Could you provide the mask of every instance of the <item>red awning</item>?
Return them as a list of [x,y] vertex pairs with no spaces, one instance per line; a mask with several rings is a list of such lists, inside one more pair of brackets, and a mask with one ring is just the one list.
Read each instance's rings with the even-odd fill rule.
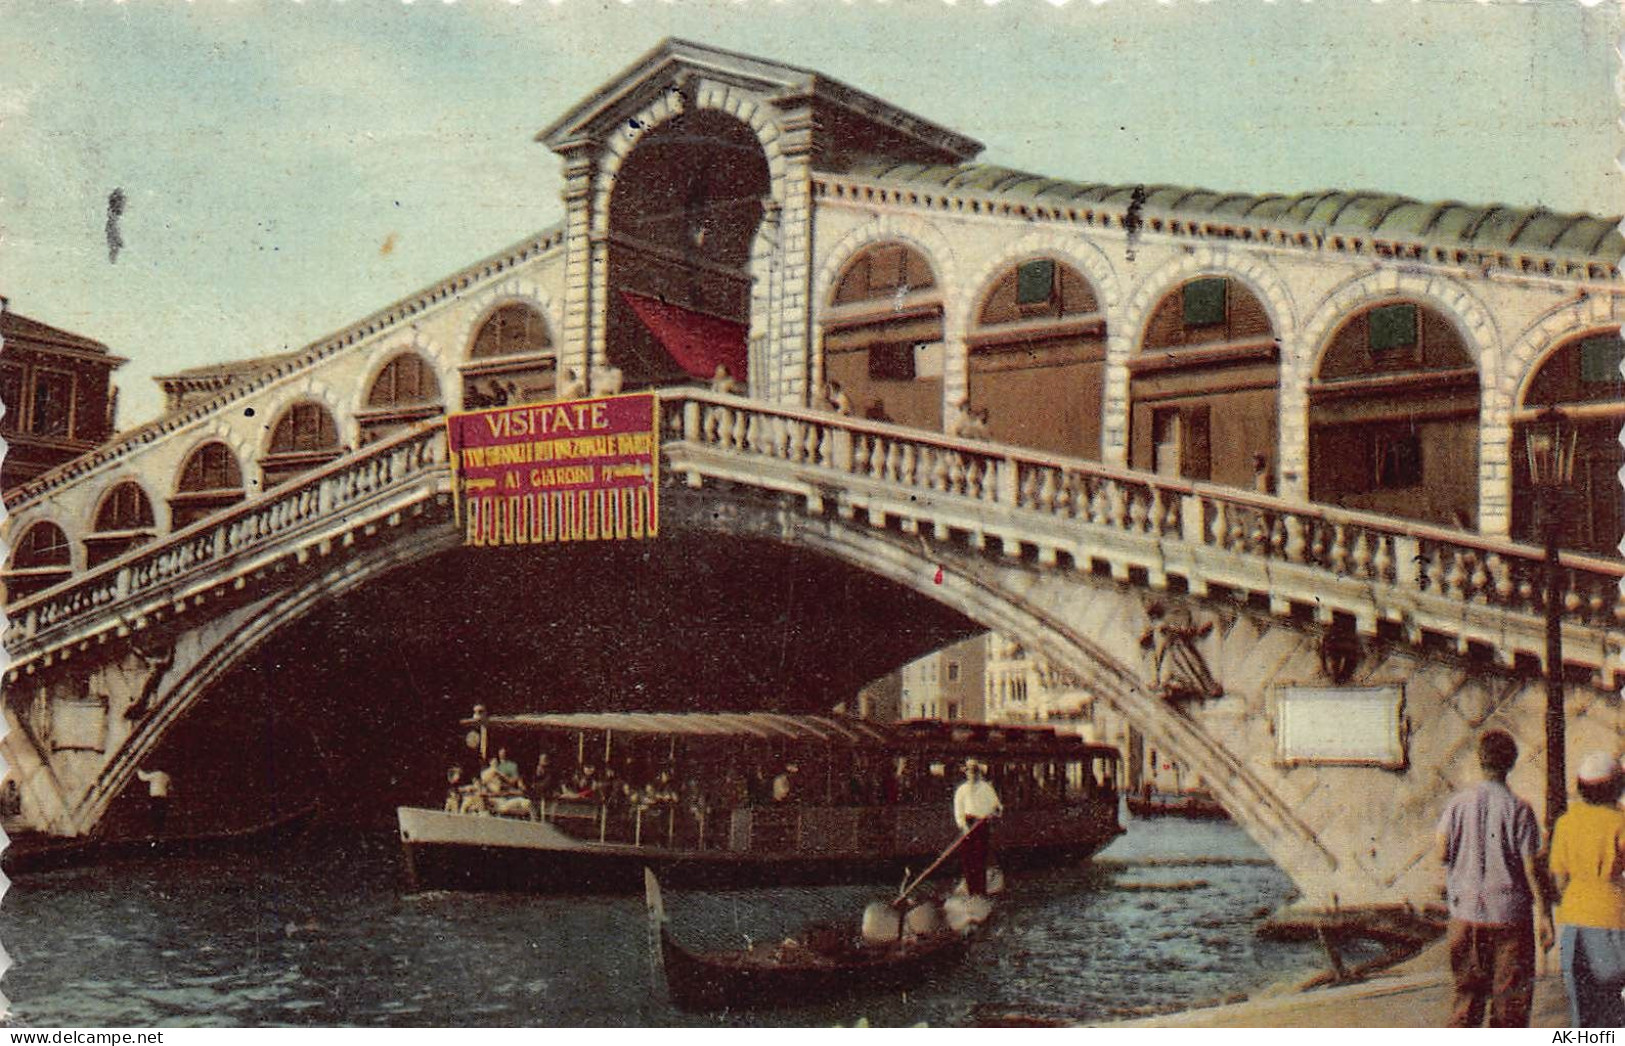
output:
[[730,375],[742,383],[747,379],[748,360],[745,325],[664,302],[658,298],[622,289],[620,295],[676,362],[693,378],[708,380],[714,376],[718,363],[726,366]]

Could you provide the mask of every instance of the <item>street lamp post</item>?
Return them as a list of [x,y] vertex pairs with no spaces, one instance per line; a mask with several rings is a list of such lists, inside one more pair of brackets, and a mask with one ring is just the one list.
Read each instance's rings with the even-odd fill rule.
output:
[[1526,428],[1525,437],[1530,481],[1536,495],[1537,523],[1544,545],[1544,602],[1546,641],[1546,744],[1547,748],[1546,823],[1548,833],[1566,807],[1566,722],[1564,702],[1562,647],[1562,577],[1559,552],[1564,496],[1572,479],[1578,431],[1555,406],[1549,406]]

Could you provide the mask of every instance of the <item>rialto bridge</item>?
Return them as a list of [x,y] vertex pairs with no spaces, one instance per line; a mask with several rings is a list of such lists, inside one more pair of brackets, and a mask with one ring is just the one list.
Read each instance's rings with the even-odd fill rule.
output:
[[[828,77],[676,40],[646,56],[538,136],[565,164],[564,221],[299,351],[170,376],[164,416],[10,492],[5,752],[28,825],[64,837],[105,830],[142,766],[167,762],[189,803],[222,806],[248,768],[290,790],[325,765],[324,802],[393,804],[423,791],[377,763],[435,767],[414,739],[453,725],[476,699],[501,710],[577,701],[605,706],[826,708],[900,662],[981,627],[1007,633],[1066,671],[1202,777],[1315,904],[1430,898],[1432,826],[1445,795],[1474,774],[1473,739],[1489,725],[1510,729],[1526,752],[1512,783],[1539,800],[1546,671],[1566,679],[1569,749],[1617,746],[1625,568],[1612,546],[1619,524],[1621,245],[1613,220],[1335,192],[1283,198],[1065,182],[973,163],[979,144]],[[443,416],[449,411],[621,390],[659,392],[663,479],[661,537],[648,543],[465,549],[453,520]],[[1576,422],[1584,500],[1566,515],[1554,587],[1564,664],[1546,665],[1547,573],[1527,510],[1524,427],[1554,403]],[[707,387],[720,366],[738,387]]]

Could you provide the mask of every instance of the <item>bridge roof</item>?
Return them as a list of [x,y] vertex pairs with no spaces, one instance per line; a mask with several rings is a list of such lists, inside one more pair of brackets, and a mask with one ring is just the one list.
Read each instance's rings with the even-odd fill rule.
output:
[[1625,253],[1625,239],[1617,229],[1621,218],[1552,212],[1548,209],[1426,201],[1388,193],[1329,190],[1290,195],[1231,193],[1173,185],[1129,185],[1065,180],[987,164],[928,165],[867,156],[846,162],[838,173],[861,179],[900,182],[1067,205],[1092,204],[1127,209],[1138,199],[1141,216],[1192,219],[1223,224],[1286,226],[1320,236],[1345,235],[1381,241],[1406,241],[1484,251],[1531,253],[1616,265]]
[[957,161],[967,160],[982,151],[981,142],[817,71],[678,38],[667,38],[535,136],[555,151],[620,132],[631,109],[649,98],[650,92],[680,85],[687,74],[696,74],[744,85],[769,93],[776,102],[807,98],[822,110],[834,110],[887,130],[915,147],[910,154]]

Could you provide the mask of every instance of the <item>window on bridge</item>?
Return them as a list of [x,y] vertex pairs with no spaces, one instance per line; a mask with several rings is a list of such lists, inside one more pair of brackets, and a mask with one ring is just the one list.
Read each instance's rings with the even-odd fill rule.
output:
[[366,446],[410,425],[441,414],[443,407],[438,379],[429,364],[416,352],[403,352],[390,360],[380,372],[369,392],[365,408],[357,415],[360,431],[360,443]]
[[[462,368],[464,409],[480,409],[510,404],[553,400],[557,384],[557,360],[550,329],[544,316],[534,305],[512,301],[495,309],[480,326],[469,349],[469,360]],[[401,374],[390,391],[394,393],[410,388],[411,377]],[[431,395],[438,400],[439,391],[436,383]],[[431,371],[425,375],[432,382],[434,378]]]
[[1329,339],[1309,389],[1309,494],[1314,501],[1446,525],[1476,528],[1478,498],[1479,374],[1462,336],[1445,314],[1418,302],[1394,301],[1369,306],[1345,321]]
[[1187,280],[1164,295],[1152,311],[1142,335],[1141,350],[1129,361],[1130,425],[1130,466],[1166,475],[1273,491],[1277,440],[1278,345],[1269,316],[1256,292],[1234,277],[1207,274]]
[[997,277],[983,300],[968,339],[968,407],[973,411],[988,411],[988,435],[1001,442],[1098,461],[1106,328],[1094,289],[1076,269],[1055,258],[1035,257],[1016,264]]
[[181,470],[175,494],[170,500],[172,530],[179,530],[243,500],[245,493],[241,469],[231,449],[222,442],[213,441],[197,447],[188,457]]
[[1619,370],[1625,346],[1617,326],[1582,333],[1563,342],[1542,361],[1526,385],[1514,415],[1511,448],[1513,496],[1512,534],[1518,539],[1538,544],[1542,539],[1529,480],[1525,433],[1529,424],[1548,406],[1559,406],[1576,429],[1575,464],[1570,493],[1561,515],[1560,546],[1600,555],[1619,557],[1618,543],[1625,526],[1617,475],[1625,460],[1618,436],[1625,423],[1625,382]]
[[929,262],[921,253],[901,243],[869,246],[848,263],[837,282],[822,320],[824,365],[827,381],[838,385],[855,414],[935,431],[942,431],[943,325],[943,297]]
[[96,513],[93,532],[84,539],[87,566],[94,566],[115,558],[131,549],[151,541],[155,535],[156,525],[151,502],[142,488],[132,480],[116,485],[103,496]]
[[344,451],[339,442],[337,427],[331,414],[322,404],[304,400],[286,409],[273,429],[268,452],[261,460],[263,490],[268,490],[336,459]]
[[60,527],[51,522],[39,522],[28,528],[14,547],[10,563],[4,574],[5,601],[9,602],[29,596],[68,578],[71,573],[71,548],[66,535]]

